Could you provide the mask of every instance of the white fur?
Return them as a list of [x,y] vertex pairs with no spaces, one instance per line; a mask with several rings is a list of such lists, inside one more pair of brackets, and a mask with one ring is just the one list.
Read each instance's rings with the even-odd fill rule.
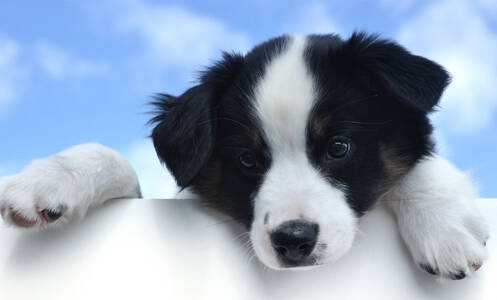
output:
[[[258,193],[254,199],[255,210],[251,233],[251,238],[256,254],[268,267],[279,268],[276,254],[271,245],[269,235],[271,231],[283,222],[296,219],[304,219],[319,224],[319,233],[317,246],[313,253],[318,264],[339,259],[351,246],[355,235],[357,220],[346,201],[344,186],[332,186],[310,163],[306,154],[306,128],[311,110],[314,105],[316,92],[314,81],[304,61],[305,37],[292,37],[287,49],[268,65],[264,76],[255,90],[255,102],[256,114],[272,155],[272,162]],[[269,217],[266,225],[264,220],[267,213]],[[318,246],[325,244],[326,248]]]
[[[15,212],[30,220],[37,221],[33,228],[57,226],[75,218],[82,218],[86,213],[89,207],[101,204],[109,199],[118,198],[135,198],[140,196],[140,190],[137,177],[133,169],[121,155],[114,151],[98,144],[89,143],[73,147],[50,157],[33,161],[22,173],[3,178],[0,182],[0,210],[5,221],[9,224],[13,223],[11,219],[11,213]],[[59,219],[52,223],[47,223],[39,214],[43,209],[56,210],[60,207],[65,207],[65,211]]]
[[274,58],[266,68],[264,75],[255,89],[255,104],[256,116],[259,120],[267,141],[272,152],[300,151],[305,150],[305,132],[310,112],[315,103],[316,89],[312,76],[308,70],[303,57],[307,39],[303,36],[292,37],[283,53]]
[[483,243],[489,237],[485,222],[478,212],[473,201],[476,197],[475,189],[465,174],[458,170],[447,161],[439,156],[429,157],[418,163],[412,171],[391,190],[387,199],[397,218],[400,232],[412,255],[417,264],[429,265],[444,278],[448,278],[462,271],[469,277],[475,272],[473,264],[481,264],[486,258],[487,254]]

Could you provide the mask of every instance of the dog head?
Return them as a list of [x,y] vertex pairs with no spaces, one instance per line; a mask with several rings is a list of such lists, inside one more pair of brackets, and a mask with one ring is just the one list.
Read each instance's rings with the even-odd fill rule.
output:
[[209,205],[245,225],[250,231],[251,242],[259,259],[268,266],[275,269],[317,265],[336,260],[349,250],[353,242],[359,218],[421,158],[431,153],[433,146],[430,137],[432,129],[427,115],[437,103],[450,78],[443,68],[430,60],[412,54],[394,42],[363,33],[355,33],[346,41],[335,35],[282,36],[259,45],[245,55],[224,53],[223,58],[205,71],[196,85],[177,98],[162,93],[154,103],[158,109],[152,122],[156,124],[152,136],[158,156],[166,165],[182,188],[189,187]]

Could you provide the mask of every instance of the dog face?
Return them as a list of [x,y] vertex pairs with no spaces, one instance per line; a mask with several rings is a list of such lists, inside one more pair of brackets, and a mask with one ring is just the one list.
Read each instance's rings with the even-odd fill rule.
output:
[[384,194],[423,157],[431,153],[433,145],[430,139],[431,127],[427,115],[437,103],[450,78],[443,68],[427,59],[413,55],[393,42],[362,33],[354,33],[349,39],[343,40],[335,35],[283,36],[261,44],[245,55],[225,53],[222,59],[203,73],[198,84],[178,97],[162,94],[156,99],[157,115],[150,121],[156,124],[152,136],[158,156],[166,165],[182,188],[189,187],[209,205],[245,225],[250,231],[251,242],[259,259],[268,266],[276,269],[317,265],[336,260],[349,250],[353,242],[359,218]]

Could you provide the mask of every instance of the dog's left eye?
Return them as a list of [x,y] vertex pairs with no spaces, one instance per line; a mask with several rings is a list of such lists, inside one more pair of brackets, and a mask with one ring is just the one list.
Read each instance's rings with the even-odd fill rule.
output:
[[350,149],[350,142],[347,138],[339,136],[335,137],[334,137],[329,141],[327,151],[327,155],[328,159],[340,159],[345,157],[349,151]]
[[239,161],[241,166],[246,169],[255,169],[257,166],[257,160],[254,154],[250,153],[251,152],[247,152],[242,154],[239,156]]

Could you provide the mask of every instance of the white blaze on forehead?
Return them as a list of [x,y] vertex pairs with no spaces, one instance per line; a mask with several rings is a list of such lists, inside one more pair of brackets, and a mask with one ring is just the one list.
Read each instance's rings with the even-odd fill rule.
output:
[[356,219],[346,200],[345,187],[330,184],[310,162],[306,150],[306,129],[311,111],[316,100],[315,83],[305,61],[306,38],[298,36],[290,39],[286,48],[268,64],[263,77],[254,90],[255,113],[258,118],[267,143],[271,151],[271,165],[254,199],[254,216],[250,236],[257,256],[267,265],[274,268],[279,268],[277,255],[272,246],[269,233],[283,222],[298,219],[304,219],[319,224],[318,243],[327,245],[325,250],[314,250],[317,263],[336,260],[351,247],[356,227]]
[[270,147],[274,151],[305,149],[305,131],[309,115],[315,100],[315,91],[313,78],[308,69],[304,57],[307,41],[305,36],[296,36],[290,38],[287,46],[280,55],[274,58],[266,68],[264,76],[255,89],[256,112]]

